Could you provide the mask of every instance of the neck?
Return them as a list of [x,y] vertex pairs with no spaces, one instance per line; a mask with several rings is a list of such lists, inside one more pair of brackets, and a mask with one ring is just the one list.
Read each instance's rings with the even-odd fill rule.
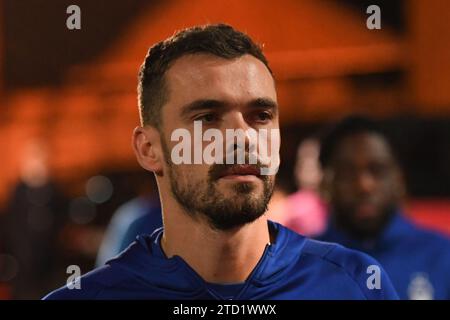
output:
[[161,242],[162,248],[167,257],[178,255],[207,282],[216,283],[238,283],[246,280],[257,264],[262,256],[266,246],[270,241],[269,230],[266,217],[262,216],[252,223],[228,231],[219,231],[211,228],[206,221],[193,218],[183,211],[177,204],[170,208],[166,205],[164,217],[164,232]]
[[364,228],[354,222],[348,220],[348,219],[343,218],[342,219],[343,215],[336,214],[332,219],[333,219],[335,227],[348,235],[352,238],[358,241],[373,241],[377,239],[383,232],[395,214],[395,210],[391,209],[390,211],[381,214],[365,225]]

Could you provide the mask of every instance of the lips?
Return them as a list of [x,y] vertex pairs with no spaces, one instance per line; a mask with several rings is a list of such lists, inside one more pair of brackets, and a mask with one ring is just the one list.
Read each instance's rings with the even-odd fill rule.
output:
[[257,166],[251,165],[236,165],[234,166],[229,168],[223,171],[219,176],[219,178],[235,175],[249,175],[260,176],[260,170]]
[[363,218],[367,218],[375,216],[377,213],[375,204],[371,202],[362,202],[357,205],[356,210],[358,217]]

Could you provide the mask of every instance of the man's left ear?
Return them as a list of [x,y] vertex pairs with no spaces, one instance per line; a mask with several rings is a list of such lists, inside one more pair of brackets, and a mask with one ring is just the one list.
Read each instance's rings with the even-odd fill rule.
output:
[[153,172],[157,175],[161,175],[163,170],[163,162],[164,160],[161,145],[160,134],[157,128],[150,126],[139,126],[134,129],[132,139],[132,145],[137,159],[140,165],[145,169]]

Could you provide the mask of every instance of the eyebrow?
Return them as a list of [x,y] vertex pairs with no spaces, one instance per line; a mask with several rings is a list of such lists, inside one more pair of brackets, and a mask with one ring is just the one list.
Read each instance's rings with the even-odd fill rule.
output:
[[[185,118],[196,111],[215,109],[222,109],[226,108],[229,104],[224,101],[212,99],[200,99],[192,102],[182,107],[181,112],[181,116]],[[259,108],[267,108],[273,110],[275,113],[278,109],[278,104],[273,99],[265,97],[257,98],[247,103],[247,105],[252,107]]]
[[255,107],[272,109],[275,113],[278,109],[278,103],[270,98],[262,97],[264,98],[258,98],[253,100],[248,104],[251,106]]
[[187,118],[188,116],[196,111],[212,109],[218,109],[225,108],[226,104],[223,101],[211,99],[199,99],[201,100],[196,100],[182,107],[181,114],[181,116]]

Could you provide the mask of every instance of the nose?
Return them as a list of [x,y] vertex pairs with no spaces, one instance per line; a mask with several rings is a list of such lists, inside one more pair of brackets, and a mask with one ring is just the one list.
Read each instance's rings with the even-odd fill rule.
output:
[[225,133],[226,151],[232,152],[243,147],[246,152],[251,152],[256,145],[256,136],[252,136],[257,133],[248,123],[245,118],[241,111],[234,111],[229,114],[227,118],[224,122],[225,128]]
[[246,130],[250,128],[242,112],[236,110],[229,113],[228,118],[226,122],[226,129],[235,129],[233,130],[241,129],[245,131]]
[[358,176],[357,181],[357,185],[358,189],[361,194],[369,194],[373,192],[375,188],[376,184],[375,178],[369,173],[365,172],[361,172]]

